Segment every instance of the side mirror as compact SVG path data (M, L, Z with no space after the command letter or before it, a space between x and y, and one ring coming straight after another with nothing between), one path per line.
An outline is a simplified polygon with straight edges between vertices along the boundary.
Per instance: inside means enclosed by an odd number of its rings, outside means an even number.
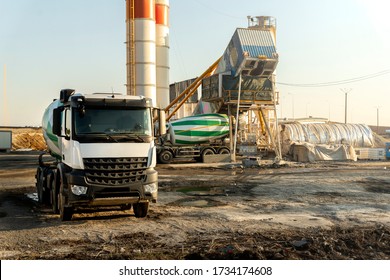
M64 107L58 107L53 110L53 119L52 128L53 134L54 134L60 137L61 135L61 119L62 113L64 109Z
M68 102L69 98L74 94L75 90L71 89L64 89L60 91L60 100L63 104L64 103Z
M159 134L162 135L166 134L166 116L165 111L166 110L163 109L159 110Z

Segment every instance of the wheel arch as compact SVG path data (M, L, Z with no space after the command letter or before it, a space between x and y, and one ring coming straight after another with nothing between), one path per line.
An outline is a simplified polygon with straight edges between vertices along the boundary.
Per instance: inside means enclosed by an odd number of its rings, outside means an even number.
M225 151L229 153L225 153L227 154L231 154L230 148L225 146L221 146L223 147L219 147L217 151L218 154L220 154Z
M202 154L207 150L211 150L214 154L218 152L217 151L214 147L210 146L204 146L206 147L202 147L200 153Z
M174 156L174 150L173 148L168 146L164 146L164 147L159 148L157 152L158 155L162 153L163 152L168 151L172 153Z

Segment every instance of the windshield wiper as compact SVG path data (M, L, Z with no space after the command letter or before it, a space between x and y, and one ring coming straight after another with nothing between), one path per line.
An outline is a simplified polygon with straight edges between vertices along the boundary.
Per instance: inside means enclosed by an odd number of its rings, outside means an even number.
M106 137L114 142L118 143L124 140L125 139L142 143L146 142L146 140L144 139L138 134L132 132L120 133L116 133L98 132L87 132L79 135L79 136L83 136L83 135L87 136L91 135L92 136L106 136Z
M104 133L107 137L117 143L119 143L117 139L115 139L112 135L108 133Z
M128 139L132 140L136 140L135 139L139 141L140 142L145 142L145 140L139 135L135 133L127 133L125 134L121 134L124 136Z
M106 136L108 140L109 139L117 143L119 143L117 139L114 138L111 134L104 132L88 132L86 133L81 133L81 135L85 135L100 136Z

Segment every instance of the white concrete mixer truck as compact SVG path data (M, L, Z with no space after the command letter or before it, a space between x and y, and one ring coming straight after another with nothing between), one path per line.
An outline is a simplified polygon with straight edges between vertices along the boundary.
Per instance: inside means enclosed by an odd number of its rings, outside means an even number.
M71 220L74 212L96 207L119 207L124 210L132 207L136 217L145 217L148 211L149 203L157 201L158 185L158 174L154 168L156 164L156 150L154 142L153 115L152 100L139 96L128 96L112 94L92 94L88 95L76 94L74 90L61 90L60 98L49 105L44 114L42 124L43 132L51 157L44 155L39 156L39 165L36 175L36 185L39 201L52 206L53 211L60 214L61 221ZM163 135L165 126L161 126ZM163 113L158 117L165 118Z

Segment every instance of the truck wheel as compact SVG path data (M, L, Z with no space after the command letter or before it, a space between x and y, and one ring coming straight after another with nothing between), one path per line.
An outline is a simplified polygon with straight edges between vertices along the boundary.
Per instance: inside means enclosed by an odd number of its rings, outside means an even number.
M131 209L131 204L124 204L123 206L122 204L120 208L122 211L129 210Z
M59 213L58 208L58 192L56 186L56 181L55 176L56 178L56 174L54 171L51 175L51 177L49 183L51 184L50 189L50 203L52 206L52 210L54 214L58 214Z
M53 173L51 170L48 170L46 177L45 184L45 189L43 193L43 203L47 205L51 205L51 190L53 183L52 181L54 180Z
M148 212L149 202L145 202L147 203L137 203L133 204L133 210L136 218L142 218L146 217Z
M39 203L43 203L43 183L44 185L43 170L39 167L38 166L37 171L35 176L36 178L36 189Z
M165 150L161 152L158 157L160 163L167 164L168 164L172 161L173 157L173 156L172 152L168 150Z
M214 155L215 153L213 149L209 148L206 148L202 151L201 156L203 163L204 161L204 157L208 155Z
M62 178L60 178L60 188L58 196L58 205L60 216L61 221L69 221L72 219L73 213L73 208L68 206L66 206L67 202L67 198L64 194L64 183Z
M227 148L222 148L220 149L219 149L218 153L221 154L230 154L230 150Z
M61 221L69 221L72 219L73 213L73 208L71 207L65 206L66 202L66 198L61 192L59 195L59 209L60 217Z

